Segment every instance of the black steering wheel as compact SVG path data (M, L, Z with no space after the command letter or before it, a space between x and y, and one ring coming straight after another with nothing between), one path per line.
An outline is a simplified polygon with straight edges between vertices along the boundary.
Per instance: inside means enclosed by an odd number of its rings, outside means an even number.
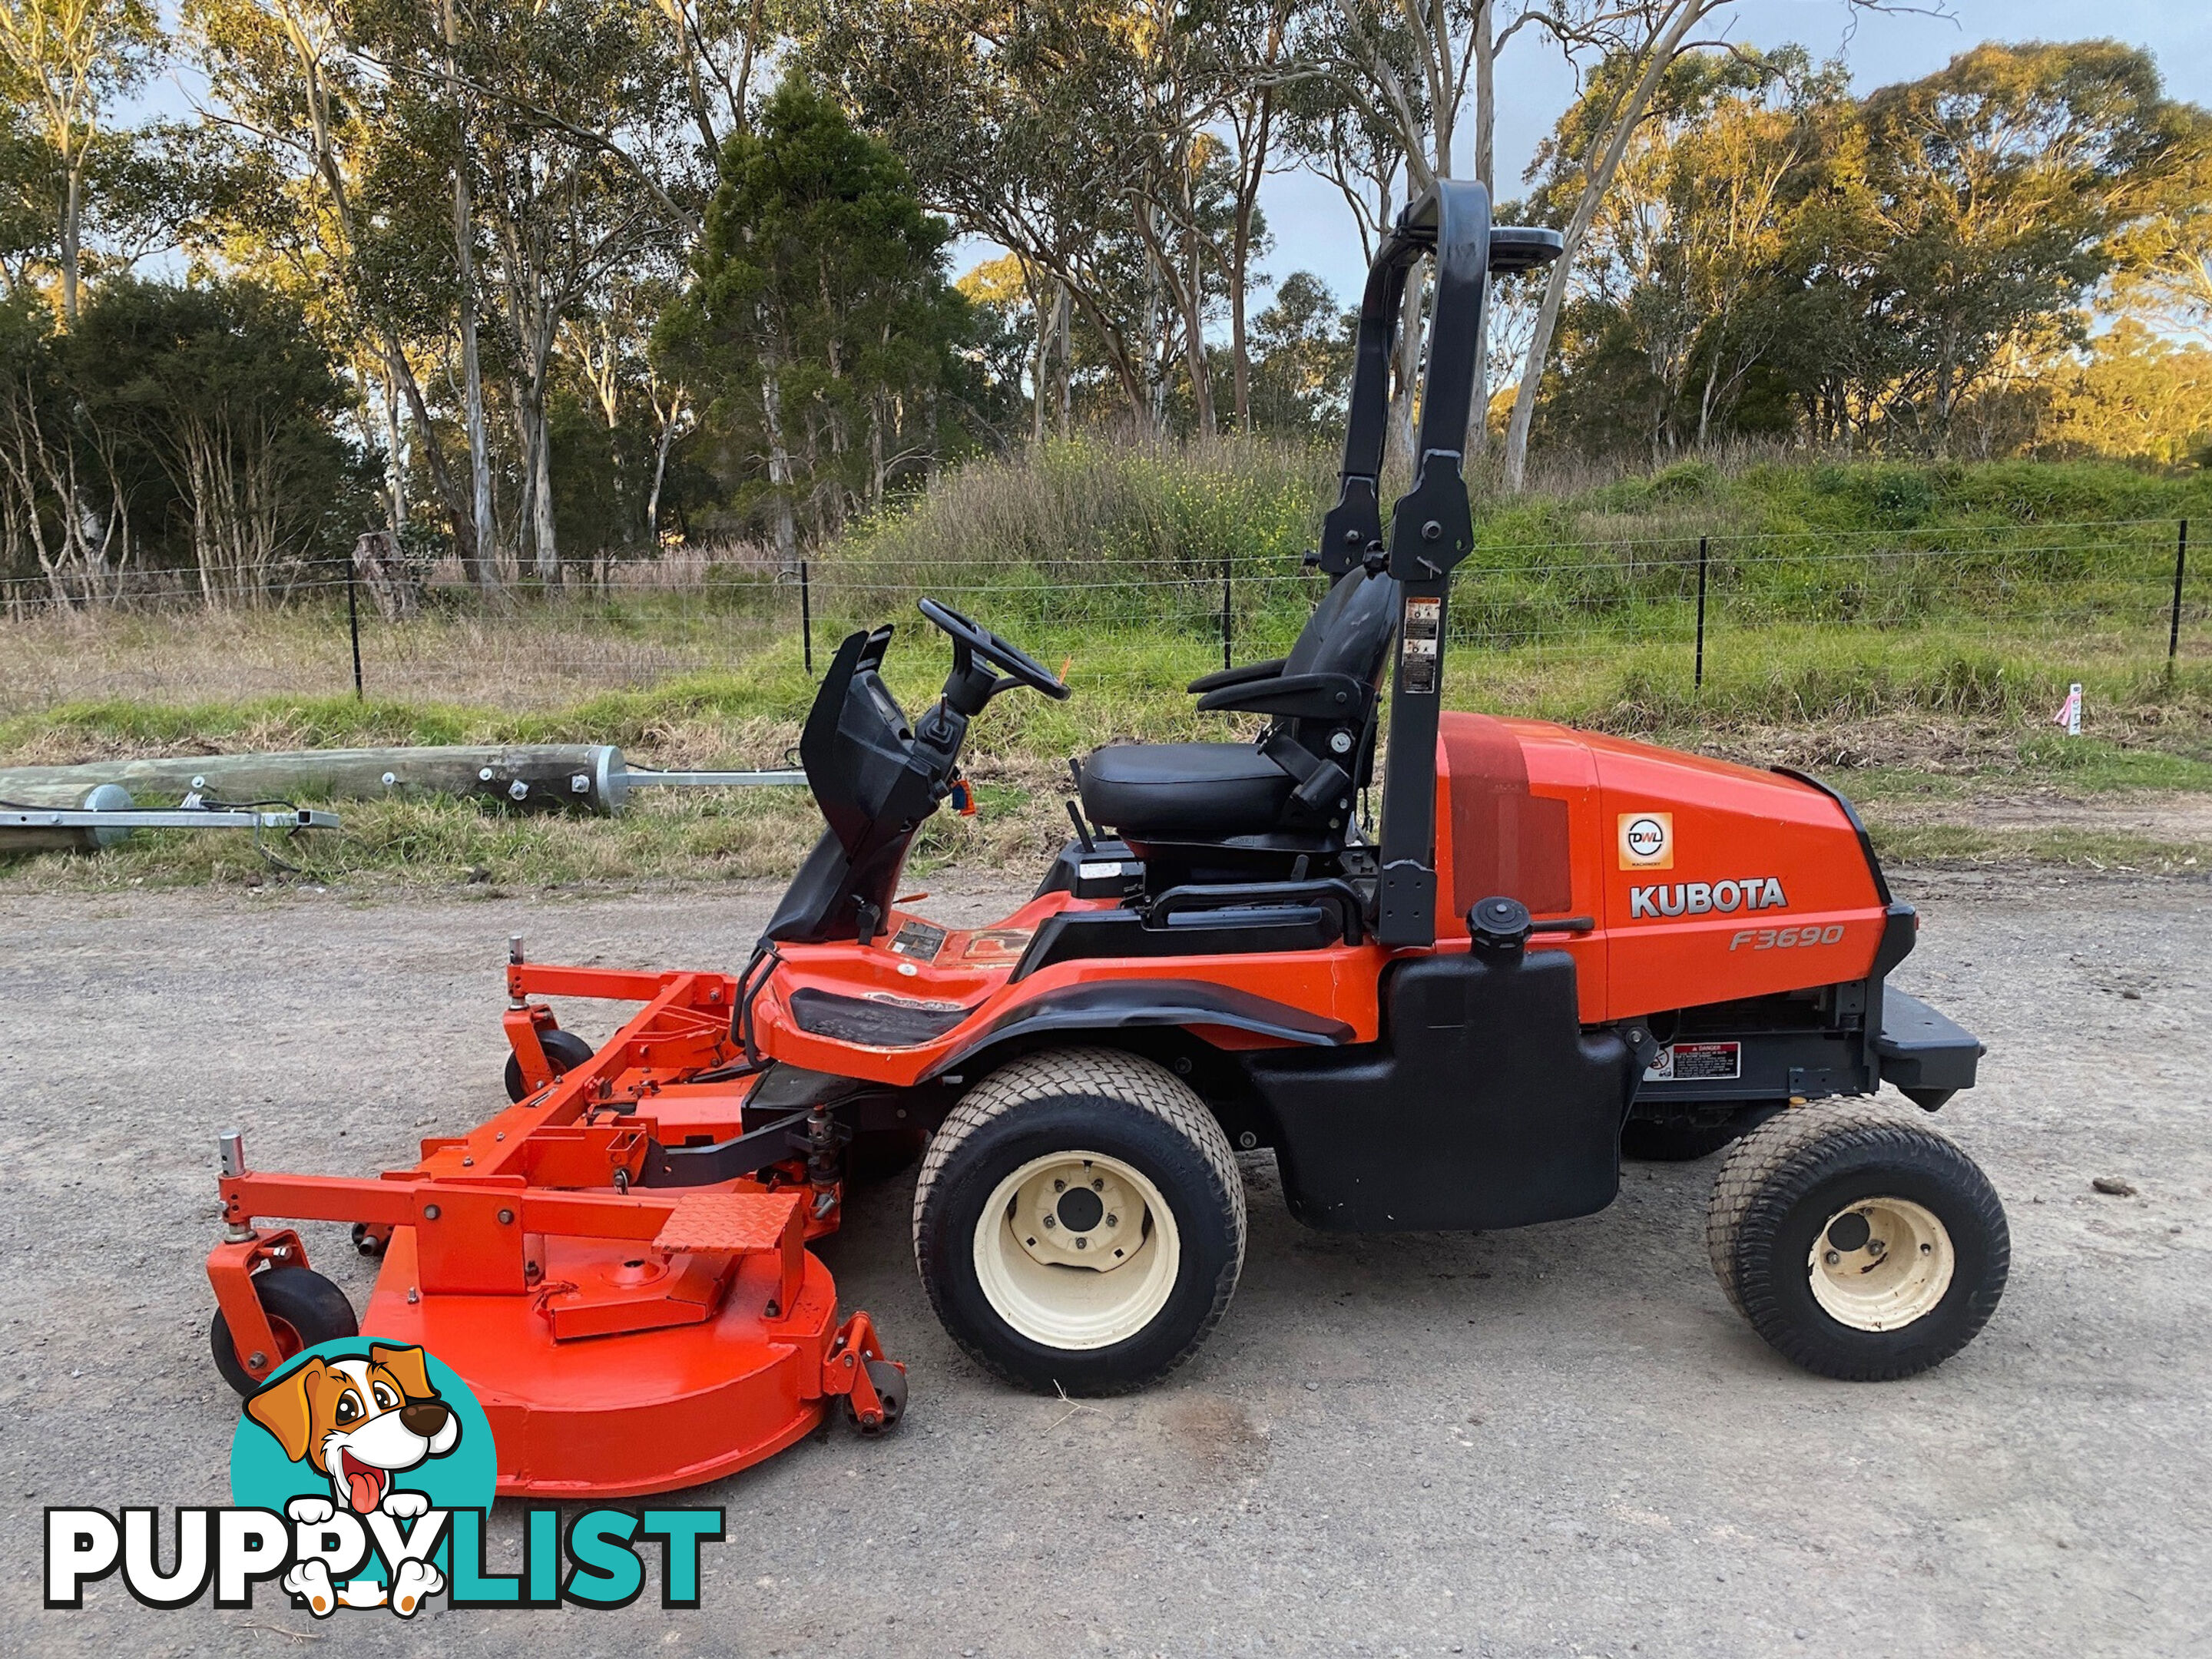
M1012 681L1037 690L1055 700L1066 700L1072 693L1060 679L1024 652L968 617L926 597L918 601L922 614L968 652L1004 672Z

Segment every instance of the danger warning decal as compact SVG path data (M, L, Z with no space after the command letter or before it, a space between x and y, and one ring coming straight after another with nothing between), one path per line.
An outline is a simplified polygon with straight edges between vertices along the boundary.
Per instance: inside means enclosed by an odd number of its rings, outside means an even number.
M1662 1048L1644 1074L1647 1082L1731 1080L1741 1078L1741 1043L1735 1042L1679 1042Z
M1443 601L1435 597L1409 597L1405 602L1399 682L1400 690L1410 694L1434 694L1438 689L1439 656Z

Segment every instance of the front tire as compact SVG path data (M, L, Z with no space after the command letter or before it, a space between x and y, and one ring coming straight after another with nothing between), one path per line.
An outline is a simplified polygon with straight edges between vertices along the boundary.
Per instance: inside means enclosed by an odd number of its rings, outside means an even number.
M1857 1106L1825 1103L1784 1112L1744 1137L1722 1167L1708 1212L1707 1243L1715 1272L1730 1301L1767 1343L1805 1369L1844 1381L1884 1381L1910 1376L1944 1361L1978 1334L1998 1305L2009 1272L2009 1235L2002 1204L1982 1170L1948 1139L1923 1124Z
M1247 1231L1243 1187L1226 1136L1195 1092L1157 1062L1113 1049L1057 1049L1017 1059L969 1091L932 1138L915 1192L915 1243L920 1275L942 1325L972 1359L1006 1382L1042 1392L1103 1395L1140 1388L1170 1372L1194 1352L1224 1314L1240 1273Z

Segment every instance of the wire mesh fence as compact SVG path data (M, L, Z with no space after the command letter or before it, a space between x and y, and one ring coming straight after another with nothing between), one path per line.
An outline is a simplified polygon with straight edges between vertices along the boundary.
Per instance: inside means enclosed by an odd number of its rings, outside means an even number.
M2148 662L2212 648L2212 590L2190 572L2186 520L2162 520L1765 533L1715 532L1549 543L1479 541L1454 584L1448 627L1455 648L1521 657L1679 648L1681 673L1693 686L1729 665L1731 652L1800 640L1835 659L1936 631L1990 648ZM453 566L428 573L421 610L433 619L496 604L512 611L699 606L757 620L763 639L797 651L817 670L847 629L910 617L923 595L967 612L1057 665L1066 655L1085 681L1157 683L1286 653L1325 585L1292 551L1187 557L1160 552L906 564L832 547L786 571L749 549L726 559L695 549L677 558L606 563L557 587L519 586L489 601ZM295 564L248 596L210 594L190 571L111 571L75 580L48 574L0 579L0 618L216 606L328 616L331 627L388 637L412 625L380 617L343 557Z

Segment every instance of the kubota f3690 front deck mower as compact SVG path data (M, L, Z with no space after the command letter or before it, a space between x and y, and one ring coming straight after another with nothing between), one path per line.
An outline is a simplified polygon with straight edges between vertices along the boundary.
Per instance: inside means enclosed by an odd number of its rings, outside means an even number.
M917 1264L938 1316L976 1362L1020 1386L1086 1394L1142 1386L1189 1357L1229 1306L1246 1245L1237 1149L1273 1148L1292 1212L1326 1230L1497 1229L1591 1214L1616 1196L1622 1150L1693 1157L1730 1142L1707 1224L1713 1265L1730 1300L1771 1344L1802 1365L1842 1379L1905 1376L1951 1355L1990 1316L2008 1272L2006 1222L1987 1181L1923 1116L1975 1080L1977 1041L1886 981L1916 939L1846 801L1819 783L1530 722L1441 712L1449 585L1473 539L1462 464L1488 273L1553 258L1551 233L1493 227L1479 186L1445 182L1410 208L1381 251L1364 295L1342 483L1317 556L1328 589L1289 656L1200 680L1200 708L1264 717L1258 741L1104 747L1079 768L1079 830L1027 903L991 927L951 929L894 901L916 829L956 791L966 728L1003 691L1069 692L1034 658L954 611L922 602L954 655L939 702L911 722L879 676L891 628L847 638L822 684L799 747L827 825L742 972L627 973L510 963L508 1109L465 1136L427 1141L413 1169L357 1181L257 1173L228 1139L222 1191L230 1230L210 1259L217 1364L246 1390L305 1344L353 1330L353 1310L268 1216L349 1221L383 1269L362 1322L373 1334L427 1345L467 1379L493 1420L502 1491L554 1495L644 1493L715 1478L790 1444L841 1400L865 1428L896 1421L905 1382L805 1245L837 1224L855 1148L928 1136L913 1213ZM1425 256L1436 267L1415 480L1383 531L1377 495L1392 332L1409 272ZM596 1053L556 1026L547 998L632 1000L643 1010ZM1356 811L1371 771L1389 682L1377 836ZM1923 1112L1865 1103L1886 1080Z

